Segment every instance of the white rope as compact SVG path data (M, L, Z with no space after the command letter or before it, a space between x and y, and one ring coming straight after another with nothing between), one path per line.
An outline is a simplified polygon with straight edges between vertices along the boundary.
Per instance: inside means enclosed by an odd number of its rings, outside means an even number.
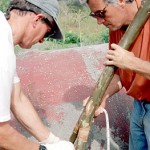
M110 150L110 130L109 123L109 119L107 111L103 108L103 111L105 115L106 121L106 132L107 146L107 150Z

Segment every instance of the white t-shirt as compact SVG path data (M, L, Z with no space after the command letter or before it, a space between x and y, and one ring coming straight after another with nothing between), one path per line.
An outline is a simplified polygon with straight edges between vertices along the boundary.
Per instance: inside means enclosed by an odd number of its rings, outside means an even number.
M4 122L10 120L10 104L11 98L12 86L14 83L18 83L20 81L17 75L16 70L16 57L14 52L14 48L12 35L12 31L10 26L5 18L4 14L0 11L0 122Z

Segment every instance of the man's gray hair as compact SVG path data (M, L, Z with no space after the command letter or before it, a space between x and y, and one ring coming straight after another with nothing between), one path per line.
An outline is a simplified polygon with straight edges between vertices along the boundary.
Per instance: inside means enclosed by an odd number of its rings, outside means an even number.
M116 3L120 1L118 0L103 0L104 2L109 3L115 4ZM135 0L126 0L126 3L131 3ZM86 0L88 1L90 0Z
M104 2L114 4L118 2L120 0L103 0ZM81 4L88 3L90 1L88 0L79 0ZM131 3L135 0L126 0L127 3Z

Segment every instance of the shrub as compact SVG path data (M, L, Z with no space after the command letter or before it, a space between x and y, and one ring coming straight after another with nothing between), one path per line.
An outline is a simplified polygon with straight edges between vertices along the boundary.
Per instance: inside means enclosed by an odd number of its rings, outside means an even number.
M71 44L78 43L76 44L80 43L80 38L77 34L70 32L69 32L65 34L65 38L64 43L66 44L70 44L73 43Z
M108 43L109 41L109 31L110 30L106 29L101 33L100 37L101 35L101 41L103 41L103 43Z
M3 12L5 12L10 1L11 0L0 0L0 10Z

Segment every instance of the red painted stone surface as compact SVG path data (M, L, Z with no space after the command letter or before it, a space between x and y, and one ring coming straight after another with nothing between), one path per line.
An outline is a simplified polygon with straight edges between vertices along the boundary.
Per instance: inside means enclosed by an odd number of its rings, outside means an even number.
M77 121L82 111L82 100L91 94L98 78L100 74L104 67L103 64L107 48L107 44L103 44L98 46L91 46L80 48L74 48L65 50L47 51L41 51L35 50L19 53L17 56L17 66L18 74L21 78L22 88L33 104L44 122L54 133L64 139L68 140ZM110 121L111 135L113 141L111 145L111 150L120 148L125 150L129 148L128 147L129 121L130 112L132 105L132 100L130 97L126 96L123 90L108 100L106 108L108 112ZM105 129L106 127L105 118L103 114L97 118L96 118L90 134L87 149L98 150L103 147L106 148L106 144ZM15 127L27 137L32 139L30 134L28 133L13 119L11 124Z

